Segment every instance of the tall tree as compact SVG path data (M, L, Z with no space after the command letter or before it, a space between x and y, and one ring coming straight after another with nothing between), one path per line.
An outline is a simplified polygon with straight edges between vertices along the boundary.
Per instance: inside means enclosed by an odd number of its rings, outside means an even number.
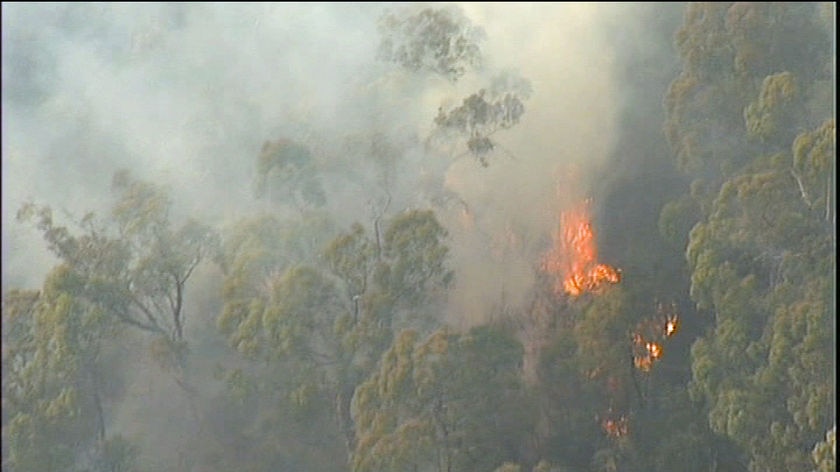
M378 370L359 387L353 405L354 418L359 429L359 442L353 459L353 469L357 471L380 470L432 470L444 472L475 470L489 470L507 460L518 460L520 441L531 422L521 382L521 345L511 336L493 327L478 327L460 336L442 328L423 340L414 330L403 331L396 337L392 346L384 353Z
M84 281L64 264L52 270L40 292L12 291L4 295L3 302L3 469L17 471L67 470L124 471L132 470L134 447L115 434L109 434L105 418L106 403L116 392L108 386L119 384L119 374L107 364L105 345L120 333L120 325L100 309L76 295Z
M692 398L706 406L711 430L739 445L752 470L811 470L810 450L832 423L834 387L818 374L831 366L832 336L820 328L835 318L832 302L834 257L832 174L835 159L833 110L823 104L834 95L829 84L835 80L831 47L831 28L823 18L824 5L813 3L696 3L687 7L685 20L676 37L683 68L666 96L668 134L680 167L692 181L690 195L664 207L660 221L662 229L670 232L690 230L686 251L691 277L691 297L702 314L708 315L709 331L692 346ZM677 213L678 208L691 209L693 223Z
M262 224L247 230L260 232L236 239L253 243L226 245L232 252L224 256L229 270L225 293L225 308L218 327L237 350L253 359L265 359L270 374L281 376L282 382L268 382L287 399L268 406L269 411L281 412L292 398L299 402L307 398L331 406L324 411L331 420L330 434L343 439L347 458L354 451L356 442L356 430L350 414L350 404L356 388L374 367L382 352L390 344L394 329L405 325L426 331L435 306L439 305L451 277L446 261L445 231L430 211L411 211L396 216L387 221L383 234L370 234L358 223L328 242L317 258L297 261L285 259L275 237Z
M171 200L164 189L151 183L135 180L127 171L116 173L112 183L117 197L106 220L100 221L92 214L87 214L79 223L81 234L75 235L66 227L55 224L51 208L27 204L17 213L21 220L34 220L49 247L77 281L73 294L115 321L149 334L153 338L152 353L161 366L172 372L178 385L190 394L194 394L186 376L187 342L186 335L185 298L187 283L198 265L217 251L217 234L207 226L193 220L186 220L176 224L171 221Z
M440 8L418 8L410 6L400 11L388 11L380 19L379 25L382 37L379 48L379 57L383 60L396 63L413 71L427 71L439 74L453 81L458 80L469 69L481 65L481 53L480 42L484 36L483 30L473 25L457 7L451 6Z
M715 312L716 323L711 335L698 341L693 348L694 393L708 403L711 426L716 432L731 437L751 454L752 468L767 470L808 470L810 447L828 427L833 415L834 386L821 373L831 368L832 336L824 328L833 318L831 305L834 240L832 231L824 220L824 212L810 208L791 172L793 160L789 154L779 154L756 161L751 171L724 184L707 221L699 224L692 230L688 253L692 276L692 295L701 309ZM832 149L821 148L831 154L820 159L834 160ZM801 147L811 132L797 139ZM825 188L820 185L816 191L825 195Z

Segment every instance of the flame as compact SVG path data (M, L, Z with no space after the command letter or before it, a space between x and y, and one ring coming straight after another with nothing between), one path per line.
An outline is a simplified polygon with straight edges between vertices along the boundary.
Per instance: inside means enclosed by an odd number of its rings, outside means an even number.
M653 363L661 359L663 354L663 349L661 343L646 340L642 335L634 332L633 339L634 350L633 359L635 367L645 372L651 371Z
M662 349L660 345L656 343L648 342L645 347L648 352L651 359L655 360L661 358L662 354Z
M665 331L665 337L669 337L676 333L678 326L678 318L676 314L666 316Z
M559 228L554 235L554 244L552 248L545 256L542 263L542 269L546 272L555 276L555 292L559 294L564 292L572 296L578 296L585 292L595 291L605 283L616 284L620 282L620 271L608 265L597 263L597 248L588 207L590 201L586 200L575 209L561 213Z
M644 372L649 372L652 366L652 359L648 356L634 356L634 366L640 370Z
M601 426L609 437L616 439L627 434L629 429L628 421L626 417L622 415L618 419L606 418L601 422Z
M657 304L657 316L643 320L637 325L636 330L632 333L633 353L633 361L636 368L645 372L649 372L655 362L661 359L663 355L663 343L676 333L679 327L679 316L675 313L676 307L672 304L668 307L662 304Z

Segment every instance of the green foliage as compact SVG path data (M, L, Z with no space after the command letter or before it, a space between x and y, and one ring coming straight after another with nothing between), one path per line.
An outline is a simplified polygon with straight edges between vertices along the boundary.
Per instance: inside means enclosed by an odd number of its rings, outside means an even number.
M688 195L684 195L677 200L669 202L662 208L658 224L660 233L667 241L677 247L684 248L688 242L688 236L693 226L699 218L699 210L695 201Z
M381 38L378 57L386 61L398 64L412 72L426 71L440 74L454 83L470 69L480 70L482 59L479 43L484 37L483 31L470 23L459 7L450 5L441 8L423 7L407 7L398 12L388 11L380 18L379 27ZM511 128L518 123L525 110L524 103L532 93L530 83L511 71L504 71L489 79L489 85L463 99L462 104L448 109L440 107L434 121L435 128L427 142L442 141L447 144L455 142L466 144L467 152L479 161L482 166L489 166L488 156L501 147L492 136L498 131Z
M277 188L277 193L271 192L272 196L300 207L304 206L321 207L326 203L326 195L319 177L316 163L309 149L298 143L283 138L272 142L266 141L263 145L257 161L255 191L257 198L265 196L269 185Z
M424 301L430 292L447 288L453 277L452 271L446 268L445 263L449 250L444 243L447 233L430 210L414 210L395 217L391 222L384 235L383 242L383 254L389 262L378 267L376 279L387 291L395 296L402 304L416 305Z
M379 57L386 61L396 63L412 71L429 71L442 75L452 81L456 81L470 68L479 66L481 62L481 51L479 43L484 37L483 30L471 24L458 7L449 6L444 8L407 9L399 12L389 11L380 18L379 27L382 37L379 49Z
M812 452L812 457L814 462L817 466L816 472L828 472L836 470L836 426L833 426L826 434L824 440L816 444Z
M98 442L106 433L101 415L102 401L102 377L117 374L105 372L100 355L103 343L118 334L116 321L106 316L96 307L73 293L78 284L78 277L63 264L50 273L41 292L11 291L3 296L3 444L4 470L8 467L16 471L69 470L90 451L98 451Z
M322 340L313 337L330 333L333 325L332 321L335 311L336 296L335 287L314 269L303 266L293 266L272 283L271 292L265 308L261 315L261 327L272 355L281 356L299 351L304 357L315 358L321 356L316 347L318 342Z
M351 299L365 293L375 264L376 249L373 242L365 234L364 228L356 222L351 228L349 232L338 236L326 247L324 254L330 271L345 282L346 295Z
M666 130L670 143L675 149L680 167L689 174L718 176L732 173L750 160L754 149L745 138L749 132L779 146L786 147L788 133L796 130L795 120L802 117L800 99L814 94L812 84L830 77L831 71L825 67L831 56L830 36L820 24L817 3L724 3L700 2L687 5L683 25L676 35L676 44L683 62L683 70L671 85L666 96L667 121Z
M332 402L322 391L322 379L310 370L297 368L292 363L283 363L280 369L277 365L251 364L228 372L225 379L228 388L223 395L214 398L208 406L205 424L209 434L196 437L192 445L202 470L217 472L240 470L252 472L271 472L279 467L283 470L321 470L328 472L345 470L342 445L331 415Z
M713 442L706 426L707 420L698 405L690 401L688 393L683 384L673 388L667 388L658 396L656 408L644 415L635 415L632 426L631 439L637 452L634 462L638 470L680 470L701 472L709 469L709 465L715 462L713 455Z
M701 309L714 311L717 321L710 336L697 341L693 350L693 393L709 405L709 419L713 430L732 439L751 454L751 468L763 470L808 470L810 452L801 445L815 442L832 420L835 390L822 373L831 368L832 337L824 328L832 322L830 275L833 270L832 232L822 221L826 216L813 209L808 193L827 195L823 186L804 187L811 182L824 182L829 173L827 164L819 177L806 180L791 170L790 156L781 154L755 159L745 172L724 183L707 219L693 228L687 252L692 275L691 295ZM803 156L811 147L805 144L821 133L828 138L831 124L799 136L793 155ZM833 147L816 145L823 162L833 160ZM802 165L801 175L809 175Z
M579 470L587 470L591 459L603 437L603 433L595 417L600 413L605 402L605 391L602 377L600 382L589 382L586 370L579 365L577 337L572 329L562 328L557 331L554 336L540 354L538 369L539 382L537 392L540 403L540 414L543 419L538 426L539 435L544 438L539 451L541 456L553 463L570 466Z
M488 166L487 155L495 149L496 145L491 138L497 131L511 128L518 123L525 111L524 102L531 94L530 82L511 73L503 73L494 78L489 89L481 89L463 100L462 104L449 110L439 109L434 121L438 132L445 137L465 138L468 151L484 166Z
M271 288L271 278L280 274L292 264L314 262L321 247L332 230L330 222L320 213L304 214L299 220L284 223L276 217L267 215L242 220L225 232L220 261L225 274L222 291L224 304L221 315L217 320L217 325L237 350L246 355L256 355L261 348L256 341L259 318Z
M836 128L834 118L826 121L820 127L812 131L799 134L793 142L792 150L793 156L793 167L792 174L798 184L801 198L810 209L823 211L826 223L837 217L831 212L836 205L836 192L834 188L836 182L833 178L836 171Z
M117 172L112 185L117 194L109 220L104 223L97 222L91 213L79 221L84 233L74 237L68 228L54 224L51 208L28 204L19 209L18 218L22 220L34 219L50 248L72 274L72 293L83 298L103 312L123 323L148 332L167 337L174 342L183 340L183 307L185 284L201 260L216 255L218 240L216 233L205 225L188 219L176 228L170 220L171 201L164 190L150 183L135 180L126 172Z
M802 109L802 102L798 100L800 92L794 75L788 71L768 76L764 80L757 100L749 104L744 110L748 136L760 138L765 141L771 140L781 144L789 143L795 132L795 124L801 121Z
M528 424L528 411L512 412L502 405L519 404L524 399L519 370L522 348L510 335L489 327L481 327L460 336L441 329L422 341L416 331L405 331L395 338L393 345L384 353L378 370L358 388L353 404L353 415L357 426L359 439L353 461L353 470L411 470L415 467L441 471L488 470L509 458L515 458L516 450L505 438L516 438Z
M836 389L829 374L835 366L835 169L833 7L824 3L690 3L674 39L683 67L665 94L666 132L677 166L659 174L665 153L650 135L630 132L619 139L621 154L637 145L636 155L623 158L634 170L610 168L609 199L598 216L613 225L611 237L600 241L602 255L624 269L622 284L577 298L536 298L530 316L545 316L544 331L528 341L528 361L538 357L535 384L523 385L522 348L515 328L489 324L458 333L440 325L453 279L447 230L430 210L409 210L388 218L387 203L369 227L358 223L338 232L327 212L324 170L370 179L358 159L374 159L381 185L394 186L401 157L410 148L386 131L362 130L364 144L348 144L339 169L301 143L281 139L264 145L256 161L255 195L300 211L241 219L219 239L214 230L195 221L179 220L167 189L120 172L113 177L114 205L102 220L90 214L64 227L49 208L25 204L17 216L33 223L59 261L38 292L11 291L4 294L2 312L2 468L11 471L78 470L137 471L139 449L107 428L108 385L120 379L104 351L130 326L149 335L152 358L182 380L190 350L185 333L185 286L202 260L217 259L224 273L217 329L240 357L223 359L217 377L224 391L204 397L200 430L190 442L192 463L172 466L211 471L338 470L531 471L706 470L823 472L836 467ZM382 15L379 58L413 72L415 80L435 73L453 82L480 68L482 32L456 6L409 6ZM531 85L513 73L502 73L449 109L438 109L432 135L459 143L484 166L500 147L495 133L520 124ZM649 311L650 299L672 296L697 305L680 314L680 347L666 345L666 358L651 371L634 369L632 334ZM639 107L632 119L649 122L651 108ZM617 434L604 426L614 419L627 427ZM648 90L623 95L635 106ZM690 191L677 195L676 187L690 184Z
M272 219L261 220L259 225L246 224L228 243L225 257L228 273L225 283L225 309L218 326L236 348L247 355L264 352L286 353L299 343L291 339L306 339L320 351L333 353L326 357L354 359L360 351L381 344L382 329L389 327L396 316L395 310L408 308L433 301L436 292L447 288L452 275L445 265L448 249L444 243L446 232L430 211L414 211L396 217L387 226L381 245L367 236L360 224L353 225L349 232L340 234L325 246L318 264L306 266L287 266L287 254L270 231L283 231Z
M32 309L32 322L20 348L25 354L10 375L17 383L9 394L14 418L3 429L10 439L9 456L15 470L68 470L78 461L90 461L109 470L132 470L134 450L118 437L108 438L103 405L115 391L106 387L114 383L116 373L107 369L101 346L111 343L124 328L131 327L152 335L151 356L165 369L173 373L179 385L188 393L193 390L183 379L188 351L185 336L185 294L187 282L201 261L217 256L218 242L216 232L192 219L173 224L170 196L161 186L133 179L128 172L117 172L113 178L114 201L109 215L102 221L89 213L76 223L77 232L55 223L51 208L26 204L19 210L18 219L33 221L60 262L45 280L43 290Z
M624 291L617 287L606 292L601 296L593 300L591 304L587 307L581 320L575 325L574 332L579 360L579 367L592 378L604 379L611 374L610 370L620 369L623 373L626 369L629 350L629 334L632 329L633 320L628 318L627 314L629 301Z
M444 294L452 273L446 268L446 232L430 211L413 211L388 220L383 234L372 239L361 225L355 224L326 243L316 258L289 251L288 238L277 238L289 228L268 217L238 225L225 244L223 256L227 270L224 295L225 309L217 324L233 347L250 358L266 361L265 368L255 370L255 384L244 389L239 373L231 384L231 399L255 394L254 401L263 402L269 397L280 397L261 408L262 415L275 419L262 427L271 429L270 437L287 434L293 427L301 437L326 434L333 455L338 437L343 439L347 458L356 447L356 429L350 413L350 404L356 388L374 368L382 353L391 344L393 323L422 327L434 305ZM293 414L292 426L283 423ZM258 438L257 443L262 444L269 439Z
M688 5L684 24L675 38L684 65L681 74L672 84L666 98L668 136L682 170L693 178L691 198L699 212L693 217L697 224L679 223L679 209L691 205L686 197L663 208L660 221L662 232L674 238L691 226L686 252L691 274L691 296L701 310L714 315L714 325L692 347L692 397L706 407L712 430L735 443L747 454L750 470L806 471L811 469L810 448L833 423L835 387L819 373L831 369L833 336L824 328L831 325L836 311L831 307L834 264L833 210L834 128L833 112L819 103L826 100L824 81L835 79L830 34L817 3L700 3Z

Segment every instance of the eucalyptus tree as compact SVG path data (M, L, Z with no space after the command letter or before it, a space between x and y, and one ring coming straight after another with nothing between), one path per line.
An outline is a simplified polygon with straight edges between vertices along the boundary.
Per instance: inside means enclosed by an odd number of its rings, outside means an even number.
M415 329L402 331L383 355L378 368L358 389L352 406L359 437L352 464L354 471L400 470L431 470L445 472L476 470L490 470L506 461L519 460L523 440L533 420L521 379L522 346L508 333L486 325L462 334L453 333L443 327L423 339Z
M833 183L836 162L834 110L825 104L833 99L834 68L830 45L833 23L825 14L831 7L817 3L789 4L773 3L697 4L688 5L684 24L675 37L684 67L665 98L668 115L666 127L680 167L692 180L690 198L665 206L659 223L667 232L689 231L686 250L691 280L691 297L708 321L708 331L692 347L692 398L707 408L710 430L740 447L751 470L812 470L811 450L834 422L836 388L822 373L832 368L833 334L825 329L837 315L833 303L836 240L833 229L836 204ZM693 221L681 221L678 208L690 210Z
M126 170L115 174L113 181L115 200L107 217L101 220L90 212L77 223L77 233L57 223L49 206L24 205L17 214L19 219L34 222L50 249L58 258L64 268L76 282L71 293L112 322L146 333L151 339L151 354L163 369L172 372L178 385L191 396L195 393L186 377L187 343L186 291L188 282L199 264L215 255L218 247L218 236L210 227L191 219L173 221L171 198L162 186L134 179Z
M133 471L136 448L120 436L109 432L104 412L108 402L113 401L120 395L121 369L109 361L108 356L114 349L113 339L119 339L122 326L103 310L77 295L84 281L66 265L59 265L48 276L41 291L11 290L4 295L2 310L3 334L2 402L3 406L3 469L22 472L50 470Z
M361 224L355 224L326 243L316 257L295 259L286 256L270 218L242 230L237 239L249 244L226 244L225 307L217 325L233 347L252 361L263 360L264 369L255 363L228 374L245 380L256 389L255 398L261 398L262 417L279 417L295 410L307 412L294 423L272 423L272 435L286 436L293 427L299 437L309 435L326 438L323 446L334 452L342 443L345 457L350 457L356 446L356 428L350 413L350 405L356 388L374 368L382 352L389 346L395 330L408 326L427 330L432 323L433 307L439 307L452 275L446 264L448 250L445 244L446 232L430 211L414 210L387 219L383 233L367 231ZM328 428L315 430L312 426L325 424Z

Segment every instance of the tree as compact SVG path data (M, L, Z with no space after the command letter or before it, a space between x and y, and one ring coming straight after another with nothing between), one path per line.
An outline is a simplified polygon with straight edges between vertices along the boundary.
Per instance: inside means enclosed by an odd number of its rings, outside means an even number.
M783 146L791 142L796 133L796 124L802 122L804 104L798 96L800 92L795 76L788 71L767 76L764 80L757 100L750 103L744 110L748 136L758 138L765 142L771 141L775 144Z
M319 207L326 203L326 195L319 177L315 160L308 148L298 143L284 139L280 139L273 142L266 141L263 145L257 161L257 169L255 185L255 193L257 197L262 197L268 194L282 202L288 202L298 208L306 206Z
M267 218L258 225L247 225L225 246L229 251L223 257L227 269L224 314L219 319L219 328L233 346L252 360L265 360L269 379L283 379L257 382L257 390L276 398L267 404L265 415L280 417L284 409L306 407L313 425L322 424L321 415L329 419L329 437L342 437L347 458L355 448L356 432L349 407L356 388L373 369L381 354L390 344L395 326L410 326L426 330L432 310L442 299L452 274L445 265L448 250L445 245L446 233L430 211L412 211L397 216L388 221L381 236L376 222L373 237L358 223L325 244L319 256L297 261L290 259L271 231L280 230ZM287 434L278 420L274 434ZM325 435L324 431L313 429L307 433ZM311 405L329 405L325 410Z
M399 215L392 220L384 235L382 243L382 253L387 263L378 266L374 278L402 307L413 306L427 300L430 295L441 289L447 288L453 277L452 272L445 265L449 250L443 243L448 234L440 224L431 210L414 210Z
M353 469L357 471L378 470L415 470L428 469L442 471L489 470L505 460L517 459L518 449L517 439L524 433L531 419L527 411L513 412L507 405L524 405L525 398L520 379L521 345L509 335L493 327L483 326L460 335L441 328L422 341L414 330L403 331L396 337L392 346L384 353L378 370L359 387L353 403L353 413L358 429L359 440L353 460Z
M83 233L74 236L67 227L56 225L50 208L26 204L18 213L19 220L34 220L49 246L75 281L72 294L114 321L152 335L151 353L164 369L173 372L176 381L191 397L194 393L185 374L187 347L184 310L186 285L194 270L202 261L215 254L219 242L216 233L207 226L189 219L176 226L172 223L170 214L172 202L164 189L153 184L133 179L129 173L124 171L116 173L112 183L117 196L108 219L103 222L98 221L93 214L87 214L79 223Z
M812 453L812 457L817 466L816 472L828 472L836 469L836 425L826 433L825 440L818 443L815 446Z
M435 73L455 82L471 69L481 73L482 52L479 44L484 35L481 29L472 25L458 7L448 6L443 8L421 8L409 7L400 12L389 11L380 18L380 29L381 39L379 53L380 58L400 65L412 72L426 71ZM492 137L497 131L510 128L518 123L525 110L524 103L531 94L530 83L511 70L487 74L487 85L463 99L461 105L446 109L440 107L434 121L435 130L427 140L427 144L435 142L466 144L467 152L479 161L482 166L489 166L488 155L501 147Z
M836 125L834 119L829 119L813 131L801 133L793 142L793 162L791 173L796 181L802 199L811 211L817 210L822 211L824 222L833 224L836 220L836 213L831 212L836 205L833 176L836 171Z
M64 264L51 271L41 292L11 291L3 298L3 468L16 471L77 470L133 470L134 447L117 435L109 435L104 416L105 403L115 392L107 387L118 383L118 373L107 368L105 344L119 334L120 325L99 308L75 295L84 281Z
M831 306L834 236L828 224L833 218L832 172L834 159L832 110L825 107L827 81L834 81L829 34L817 4L740 3L690 5L676 39L684 67L666 96L668 136L681 169L691 178L691 202L684 198L664 207L660 223L674 241L678 231L690 230L686 252L691 276L691 297L712 325L692 348L691 398L706 407L712 432L736 444L746 456L751 470L807 470L811 467L810 448L832 423L834 387L817 373L831 368L832 336L816 327L830 324L834 316ZM675 213L676 209L694 207L694 223Z
M713 182L713 190L719 185L721 176L731 174L750 161L760 148L745 139L748 127L756 133L773 123L762 109L779 105L780 100L791 100L796 93L813 108L812 96L820 96L824 80L833 80L830 66L830 33L822 26L817 3L707 3L692 3L687 6L683 25L676 35L676 44L684 65L680 74L672 83L665 98L668 115L666 130L669 141L676 152L678 164L683 171ZM778 138L776 147L764 148L763 152L771 153L784 149L790 142ZM806 110L807 128L824 118ZM792 77L798 83L797 88L792 87ZM713 198L715 190L706 197ZM786 132L783 126L776 129Z
M782 154L756 160L751 171L724 184L707 221L698 225L692 230L688 253L692 276L692 297L703 310L712 310L716 315L716 326L710 335L697 341L693 349L693 393L709 404L709 418L713 430L733 439L751 454L752 468L772 470L805 470L810 466L809 451L801 445L815 442L832 420L834 388L820 373L831 367L832 337L824 328L833 317L830 306L833 239L830 229L822 223L823 214L812 210L801 196L800 187L791 175L790 156Z
M470 68L479 66L481 62L481 51L479 43L484 36L483 30L472 25L457 7L450 6L442 8L407 9L399 12L389 11L380 18L380 32L382 37L379 49L379 57L383 60L396 63L413 71L430 71L441 75L455 82Z
M510 128L518 123L525 110L524 102L531 94L530 82L512 73L508 72L499 75L493 79L489 88L480 90L464 99L461 105L446 111L440 107L434 121L437 132L444 138L466 138L467 150L486 168L489 164L486 156L498 146L491 138L497 131Z

